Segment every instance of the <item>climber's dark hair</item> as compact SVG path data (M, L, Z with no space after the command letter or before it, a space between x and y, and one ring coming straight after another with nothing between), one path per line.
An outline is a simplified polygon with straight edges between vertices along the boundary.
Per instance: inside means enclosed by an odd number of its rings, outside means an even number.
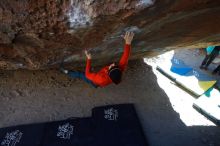
M122 76L122 72L118 65L114 65L116 66L111 67L109 70L108 74L113 83L117 84L116 85L120 83L121 81Z

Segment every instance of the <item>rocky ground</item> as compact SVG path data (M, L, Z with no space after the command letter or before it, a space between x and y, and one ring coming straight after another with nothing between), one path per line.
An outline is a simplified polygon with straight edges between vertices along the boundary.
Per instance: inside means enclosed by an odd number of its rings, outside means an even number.
M129 66L124 75L123 81L119 86L111 85L105 88L100 88L96 89L77 79L70 79L56 70L40 71L26 71L22 70L14 71L1 71L0 76L0 94L0 127L12 126L15 125L60 120L72 117L83 117L91 115L91 109L96 106L111 104L126 103L134 103L141 121L145 133L150 145L155 146L208 146L220 146L220 131L218 127L198 124L188 126L182 119L181 113L174 109L168 94L161 86L158 82L159 77L154 72L151 66L147 65L142 59L137 61L130 61ZM170 81L165 79L164 82L168 83L176 95L175 99L179 99L179 93L183 93L184 96L188 98L193 98L174 85L170 83ZM188 115L195 112L192 108L185 113ZM207 121L202 115L201 117L201 121ZM185 55L187 56L187 51L185 51Z

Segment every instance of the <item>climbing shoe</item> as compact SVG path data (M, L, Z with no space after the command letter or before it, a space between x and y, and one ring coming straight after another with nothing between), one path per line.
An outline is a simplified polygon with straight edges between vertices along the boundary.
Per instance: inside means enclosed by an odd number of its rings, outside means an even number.
M61 72L65 74L68 74L68 70L67 70L62 67L59 68L60 72Z
M68 74L68 70L64 69L63 61L60 65L59 69L61 73Z

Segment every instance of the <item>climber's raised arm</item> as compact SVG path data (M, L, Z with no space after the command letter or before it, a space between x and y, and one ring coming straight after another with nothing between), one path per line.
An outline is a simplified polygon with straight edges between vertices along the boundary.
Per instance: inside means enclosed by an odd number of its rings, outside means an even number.
M125 42L124 51L122 56L119 62L119 67L121 68L122 72L126 67L128 63L128 59L130 54L132 39L133 41L134 33L132 32L126 32L125 36L124 37Z

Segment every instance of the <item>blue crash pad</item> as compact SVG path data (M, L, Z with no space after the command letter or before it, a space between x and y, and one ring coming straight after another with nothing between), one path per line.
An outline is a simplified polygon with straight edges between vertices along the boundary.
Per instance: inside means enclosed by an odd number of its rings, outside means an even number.
M214 86L214 85L217 81L211 77L202 72L192 68L184 63L185 62L179 59L173 58L169 61L164 63L157 67L158 70L167 76L175 82L186 89L192 93L196 96L200 96L209 89Z

